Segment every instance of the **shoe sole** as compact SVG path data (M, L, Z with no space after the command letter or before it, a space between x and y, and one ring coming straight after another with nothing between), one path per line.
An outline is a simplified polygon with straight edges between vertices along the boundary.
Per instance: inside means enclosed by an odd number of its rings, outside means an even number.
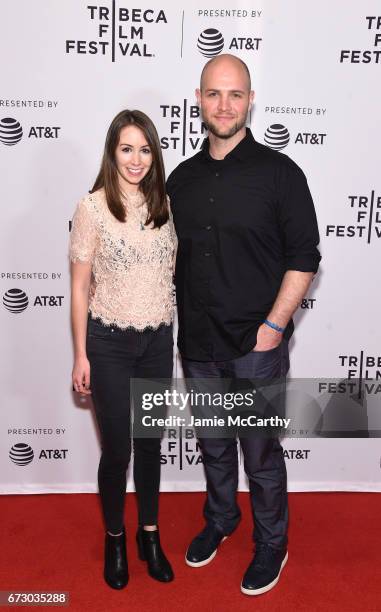
M204 566L208 564L213 560L217 553L218 547L217 547L210 556L206 559L202 561L198 562L192 562L188 560L186 554L185 557L185 561L188 566L193 567L200 567ZM221 541L219 545L225 540L226 540L228 536L224 536Z
M260 595L267 592L277 585L282 571L287 562L288 558L288 551L283 560L278 574L276 578L270 583L258 589L247 589L241 585L241 592L247 595L252 596Z

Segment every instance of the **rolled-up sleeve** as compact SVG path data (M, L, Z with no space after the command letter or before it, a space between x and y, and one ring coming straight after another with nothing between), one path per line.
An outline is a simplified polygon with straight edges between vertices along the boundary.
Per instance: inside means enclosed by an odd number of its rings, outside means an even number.
M70 237L69 250L69 257L72 262L93 263L97 239L96 229L92 213L88 206L88 202L85 197L78 204L73 217L72 226Z
M280 196L278 202L279 221L282 234L284 249L286 270L292 270L306 272L317 272L321 258L318 246L320 240L316 214L311 194L303 171L293 161L289 160L281 170L279 177L279 184Z

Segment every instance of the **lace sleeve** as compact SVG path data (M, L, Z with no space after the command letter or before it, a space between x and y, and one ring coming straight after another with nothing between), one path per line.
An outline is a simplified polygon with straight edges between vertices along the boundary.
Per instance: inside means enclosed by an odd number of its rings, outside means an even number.
M89 208L87 199L83 198L78 204L74 215L73 220L70 238L69 255L71 262L93 263L96 244L96 230L92 212Z

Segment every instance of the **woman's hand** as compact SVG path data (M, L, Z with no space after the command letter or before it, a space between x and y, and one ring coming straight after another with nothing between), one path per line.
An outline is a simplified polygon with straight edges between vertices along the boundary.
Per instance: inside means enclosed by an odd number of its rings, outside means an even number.
M72 378L73 386L74 390L82 395L91 395L90 384L90 364L86 356L75 358L75 360L72 374Z

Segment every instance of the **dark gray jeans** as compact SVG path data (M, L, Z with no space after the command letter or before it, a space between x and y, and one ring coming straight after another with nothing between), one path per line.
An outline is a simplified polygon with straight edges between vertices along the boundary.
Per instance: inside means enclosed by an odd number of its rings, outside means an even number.
M239 437L244 459L244 468L249 481L250 498L254 522L253 540L257 543L266 543L277 549L284 549L287 545L288 510L287 491L287 476L282 446L277 438L265 437ZM199 438L207 480L207 497L204 509L204 514L207 521L213 523L226 535L232 533L240 520L241 513L237 504L238 466L237 438ZM251 352L239 358L221 362L201 362L184 359L182 360L185 377L194 379L219 378L244 379L272 379L285 376L289 368L288 344L284 339L277 348L262 352Z

